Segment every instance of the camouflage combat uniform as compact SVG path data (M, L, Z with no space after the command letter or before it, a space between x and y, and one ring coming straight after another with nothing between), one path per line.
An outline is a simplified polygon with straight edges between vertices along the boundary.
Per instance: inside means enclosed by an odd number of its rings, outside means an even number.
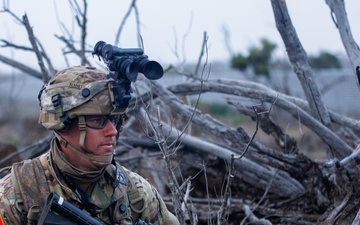
M133 224L139 218L148 223L155 224L179 224L177 218L169 212L157 191L141 176L122 167L113 161L113 155L107 156L96 156L74 148L68 143L64 144L64 140L55 132L66 127L72 120L77 118L80 132L79 139L79 146L83 148L86 135L85 115L124 115L128 105L116 105L115 96L123 96L122 89L115 88L121 83L107 77L107 73L92 67L73 67L58 72L42 89L39 94L40 106L39 123L49 130L53 130L56 137L52 140L50 151L34 159L21 162L13 165L10 173L0 180L0 225L14 225L27 224L26 219L28 211L32 212L41 211L50 193L54 192L63 198L79 208L85 208L95 218L104 224ZM83 194L79 194L79 190L66 179L65 170L70 168L70 164L59 164L59 157L54 157L61 149L60 143L81 157L101 163L106 162L100 173L96 174L96 179L90 180L86 176L86 182L91 184L90 189L86 191L86 200ZM119 122L115 125L119 135L123 123ZM81 171L79 175L83 177L85 172ZM85 171L91 173L95 171Z
M95 183L90 194L91 201L97 206L97 214L95 218L104 224L134 224L134 218L139 218L152 224L179 224L174 215L169 212L157 191L143 178L137 174L128 170L124 167L118 166L121 176L119 185L115 188L113 197L115 202L109 206L109 199L113 192L113 173L115 169L115 165L109 165L106 169L103 177ZM23 196L24 200L24 205L36 202L41 204L41 208L50 192L55 192L74 205L79 207L81 203L80 199L55 170L50 159L50 151L36 158L13 165L13 169L18 168L18 173L22 173L21 180L17 179L17 181L22 188L22 194L26 193L32 196ZM3 221L4 225L14 225L27 224L24 219L24 215L17 208L17 200L12 177L12 173L10 173L0 180L0 215ZM129 204L129 195L134 195L140 201ZM40 182L46 181L45 185ZM20 208L24 206L19 205Z

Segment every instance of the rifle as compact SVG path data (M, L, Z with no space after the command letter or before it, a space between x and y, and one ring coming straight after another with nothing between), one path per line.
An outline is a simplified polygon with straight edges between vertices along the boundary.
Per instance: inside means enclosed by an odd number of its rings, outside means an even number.
M38 221L38 225L54 225L58 224L59 225L63 224L70 225L103 225L95 219L67 201L57 194L53 192L47 197L46 203Z
M53 192L47 197L46 203L42 212L39 218L37 225L103 225L95 219L67 201L57 194ZM152 225L145 222L140 219L138 219L135 225Z

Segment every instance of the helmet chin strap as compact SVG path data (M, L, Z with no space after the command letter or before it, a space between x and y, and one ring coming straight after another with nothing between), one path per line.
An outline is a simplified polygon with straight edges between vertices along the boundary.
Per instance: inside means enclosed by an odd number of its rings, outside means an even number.
M113 155L104 156L100 156L89 153L87 153L84 144L86 133L86 126L84 116L80 116L79 119L79 129L80 131L79 144L82 151L79 150L74 147L68 142L61 137L56 130L54 133L61 145L69 149L73 152L79 156L88 160L95 165L99 167L104 167L112 163Z
M78 125L80 133L79 140L79 144L81 149L85 152L84 149L85 151L85 146L84 141L85 143L86 129L85 116L79 116L78 119Z

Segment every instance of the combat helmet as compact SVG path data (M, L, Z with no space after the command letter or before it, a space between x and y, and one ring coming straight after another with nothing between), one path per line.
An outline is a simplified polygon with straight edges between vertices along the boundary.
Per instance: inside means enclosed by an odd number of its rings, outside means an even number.
M40 110L39 123L49 130L59 130L70 124L72 120L80 116L93 115L104 115L108 114L117 115L124 114L127 108L120 108L115 106L113 93L111 90L114 84L114 80L111 78L107 78L107 72L91 67L78 66L65 69L59 72L51 78L49 82L45 84L39 94Z
M59 72L52 77L48 83L44 85L40 92L38 97L40 102L40 110L39 123L49 130L54 130L54 133L60 144L68 148L81 157L86 158L95 164L100 165L108 165L113 159L113 155L105 156L98 156L87 152L85 146L85 141L87 125L84 118L89 115L117 115L118 120L114 124L118 132L117 137L118 139L122 124L126 116L126 109L129 103L122 104L118 104L119 97L119 93L116 92L118 83L104 71L91 67L77 66L65 69ZM80 134L79 141L79 145L81 149L77 149L69 143L60 135L59 131L69 125L77 119Z

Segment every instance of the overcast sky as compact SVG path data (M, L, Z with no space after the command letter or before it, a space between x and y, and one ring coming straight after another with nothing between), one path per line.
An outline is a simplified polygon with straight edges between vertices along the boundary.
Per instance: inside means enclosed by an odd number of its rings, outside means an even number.
M141 23L141 33L143 40L146 54L152 59L168 63L176 63L180 60L196 61L199 55L204 32L208 34L209 61L214 61L218 60L229 61L230 54L225 46L222 28L226 27L230 32L230 44L235 52L245 52L250 46L259 44L259 40L264 37L276 43L285 56L284 47L280 36L276 28L270 0L172 0L138 0L137 4ZM345 53L339 34L331 19L329 8L324 0L288 0L287 2L291 18L304 49L309 53L314 54L324 49L336 53ZM53 34L62 35L58 19L62 22L71 30L77 29L70 13L68 1L62 0L11 0L10 9L20 17L26 12L36 34L47 50L48 55L52 56L55 66L59 67L63 65L60 48L63 44L55 38ZM88 33L87 42L93 45L101 39L113 45L117 30L130 4L130 0L116 1L112 0L90 1L88 3ZM29 45L25 30L19 25L7 14L0 14L0 38L10 40L18 44ZM358 44L360 40L360 12L360 0L345 0L347 13L353 35ZM125 48L138 47L133 12L122 33L121 40L118 47ZM0 53L23 59L23 54L11 52L2 48ZM179 57L175 57L174 50L178 53ZM1 69L4 64L0 64ZM59 59L57 63L55 59Z

